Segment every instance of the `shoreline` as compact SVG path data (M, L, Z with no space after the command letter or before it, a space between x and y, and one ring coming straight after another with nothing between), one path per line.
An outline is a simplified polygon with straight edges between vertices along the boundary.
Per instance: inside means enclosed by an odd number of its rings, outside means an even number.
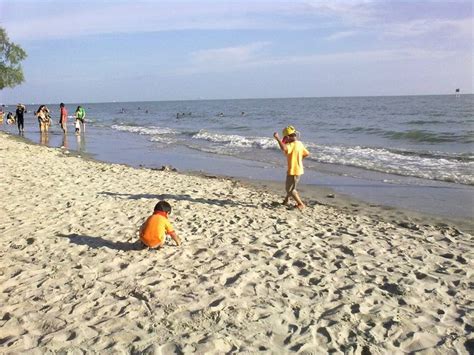
M409 223L422 224L428 224L441 227L451 225L470 234L474 233L474 222L470 219L458 218L435 215L411 210L407 208L396 207L380 204L366 202L342 193L338 193L330 188L302 184L298 189L303 197L309 201L309 205L321 205L333 207L344 211L351 214L367 216L376 215L386 222L394 223L398 220L403 219ZM284 186L280 183L271 181L243 179L237 179L248 184L254 188L261 189L266 192L278 195L279 193L284 198Z
M299 190L304 200L307 200L307 204L314 206L318 204L325 205L341 209L353 214L361 214L365 216L374 215L379 215L385 222L393 222L400 219L404 219L409 223L414 223L419 224L428 223L432 225L451 225L468 233L474 233L474 222L470 218L446 216L430 213L417 211L412 209L395 206L391 206L388 204L364 201L359 198L351 196L346 193L341 193L330 187L311 184L305 184L304 182L299 185ZM203 177L211 176L238 182L256 189L279 196L284 197L284 182L255 178L236 177L217 173L216 174L203 171L185 170L177 172L184 175ZM81 157L81 158L108 164L117 164L126 166L132 168L159 170L160 168L143 165L135 166L125 163L117 163L104 160L97 158L97 154L77 151L73 149L69 149L49 147L64 152L66 150L68 155ZM38 146L42 145L35 142L28 138L3 131L6 134L24 143ZM162 165L168 167L175 167L172 165Z
M303 212L286 208L279 203L281 196L233 179L140 168L75 156L60 149L30 144L0 132L0 165L2 169L0 210L0 350L6 352L67 352L248 353L333 352L408 353L420 351L468 354L472 349L470 308L471 280L474 268L473 236L448 225L432 225L399 218L391 222L383 220L383 209L367 215L325 204L309 204ZM178 248L169 239L161 250L139 248L137 232L158 199L166 199L174 208L169 220L184 243Z
M188 129L194 130L188 126L193 121L179 122L167 124L166 113L175 110L173 106L159 107L157 103L150 107L152 114L146 117L133 105L125 106L130 113L130 118L117 114L112 114L121 106L101 104L89 107L91 114L101 118L96 120L92 119L91 128L84 137L64 136L57 125L53 125L49 138L45 140L40 139L36 124L27 117L25 137L36 143L53 147L67 146L72 151L87 152L94 155L97 160L115 163L121 163L137 167L141 165L154 168L169 164L183 172L202 171L211 174L247 179L270 181L284 181L285 162L277 150L252 150L251 156L240 155L223 151L220 143L214 146L214 138L220 139L219 134L201 137L197 140L181 135ZM337 196L344 195L369 205L387 206L451 220L464 221L471 219L474 214L474 186L426 178L421 175L399 175L381 172L376 169L355 167L350 164L351 153L348 157L349 163L322 163L317 159L306 162L306 171L300 183L319 188L331 188ZM165 133L167 129L178 132L177 144L172 143L174 135L168 141ZM431 170L444 172L446 167L433 164ZM395 162L386 161L387 166L400 163L395 157ZM137 121L138 127L127 128L127 124L134 126L133 120ZM327 148L321 143L322 153ZM242 137L248 143L245 137L250 134L246 133ZM212 111L212 107L207 107L208 113ZM233 136L224 136L224 140ZM318 156L318 148L314 152ZM454 175L457 168L452 169ZM5 127L11 133L12 129Z

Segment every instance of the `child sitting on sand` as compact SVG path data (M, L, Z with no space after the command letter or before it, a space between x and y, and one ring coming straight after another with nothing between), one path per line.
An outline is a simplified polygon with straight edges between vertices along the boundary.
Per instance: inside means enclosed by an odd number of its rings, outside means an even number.
M154 208L154 212L145 222L141 227L139 233L141 242L150 248L155 248L162 247L166 240L166 233L173 239L178 247L182 242L175 232L171 224L168 220L168 216L171 212L171 205L165 201L159 201Z
M303 162L303 158L307 157L309 153L302 142L298 141L295 128L292 126L288 126L283 131L283 141L281 141L277 132L274 133L274 137L277 141L281 150L284 152L287 157L288 168L287 172L286 183L285 185L287 194L283 202L284 205L287 205L291 196L297 203L296 207L301 210L305 207L296 189L298 183L301 175L304 173Z

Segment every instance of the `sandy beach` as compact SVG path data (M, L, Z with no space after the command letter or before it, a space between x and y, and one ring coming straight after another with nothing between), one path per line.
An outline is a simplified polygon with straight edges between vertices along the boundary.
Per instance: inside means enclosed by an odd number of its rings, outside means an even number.
M295 352L304 354L337 353L373 354L421 352L432 354L468 353L473 351L473 239L471 233L457 226L416 219L379 208L365 213L324 203L310 203L303 213L280 205L283 196L230 179L182 174L178 172L135 168L83 159L66 150L29 144L0 132L0 257L0 353L89 352L180 354L267 353L281 354ZM139 248L136 232L159 199L166 199L174 207L170 220L183 241L181 248L169 240L163 249L155 251Z

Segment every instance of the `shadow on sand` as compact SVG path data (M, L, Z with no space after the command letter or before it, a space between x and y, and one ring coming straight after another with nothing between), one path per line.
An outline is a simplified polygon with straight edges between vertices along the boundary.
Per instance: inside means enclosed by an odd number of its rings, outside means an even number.
M142 250L146 248L138 241L130 243L128 242L115 242L104 239L101 237L97 237L75 234L68 234L70 235L62 234L58 234L59 237L68 238L70 242L79 245L86 245L92 248L100 248L105 247L111 249L122 251Z
M165 200L169 199L183 201L183 200L193 202L213 205L222 206L228 205L229 206L235 206L256 208L257 206L253 204L245 203L238 202L230 199L219 199L197 198L193 198L189 195L185 194L181 195L161 194L130 194L124 193L104 192L100 192L99 194L121 198L135 200L144 199Z

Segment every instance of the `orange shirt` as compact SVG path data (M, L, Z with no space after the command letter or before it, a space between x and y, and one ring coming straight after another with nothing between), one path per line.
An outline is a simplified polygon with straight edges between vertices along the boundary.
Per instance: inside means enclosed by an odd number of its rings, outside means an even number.
M143 227L140 232L140 239L143 243L149 247L153 248L161 244L164 239L166 234L171 234L174 230L171 224L168 220L166 212L158 211L151 216L145 222Z
M301 175L304 173L303 162L303 158L309 155L308 151L305 147L301 141L295 141L290 143L286 144L287 150L285 154L287 155L288 169L287 174L295 176Z

